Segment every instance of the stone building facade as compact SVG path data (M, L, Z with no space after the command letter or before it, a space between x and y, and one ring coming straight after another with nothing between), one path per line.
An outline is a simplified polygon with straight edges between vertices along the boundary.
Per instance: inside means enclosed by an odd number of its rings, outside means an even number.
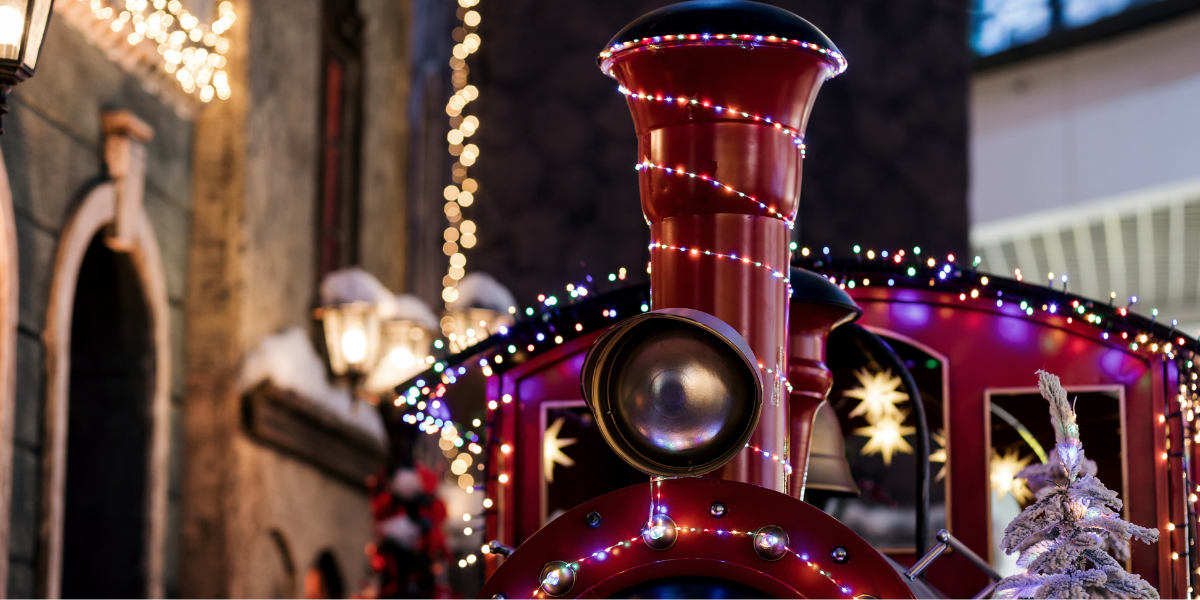
M351 469L324 459L304 443L313 440L363 459L355 432L315 419L295 397L254 399L239 379L244 358L262 337L298 325L319 342L312 313L322 272L358 264L396 291L405 288L409 3L390 0L235 0L224 65L232 94L206 103L163 74L153 47L130 46L79 0L57 0L37 74L14 89L0 142L8 185L0 178L0 476L0 507L12 515L0 525L2 590L12 597L113 594L128 596L297 597L324 585L325 593L350 594L366 575L372 518L363 478L379 454ZM209 0L183 0L182 7L207 24L227 8ZM266 411L290 425L268 432L249 416ZM19 288L9 311L4 299Z

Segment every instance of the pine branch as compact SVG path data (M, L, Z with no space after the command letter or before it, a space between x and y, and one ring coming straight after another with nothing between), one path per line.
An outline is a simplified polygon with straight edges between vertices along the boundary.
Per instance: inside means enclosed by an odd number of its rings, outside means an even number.
M1067 393L1062 387L1058 377L1045 371L1038 370L1040 394L1050 403L1051 422L1054 427L1059 460L1070 482L1076 481L1080 466L1082 445L1079 438L1079 431L1074 412L1067 398Z

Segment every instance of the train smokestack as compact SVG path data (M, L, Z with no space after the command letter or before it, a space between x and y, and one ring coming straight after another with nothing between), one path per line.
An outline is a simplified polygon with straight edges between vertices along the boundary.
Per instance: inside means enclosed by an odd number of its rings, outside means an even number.
M617 80L631 110L638 139L641 205L651 228L651 281L653 309L685 308L713 315L737 331L752 351L763 386L761 415L744 451L739 452L719 471L720 476L786 492L788 423L787 352L790 241L800 193L805 126L820 85L846 68L846 62L831 41L812 24L787 11L761 3L733 0L698 0L668 6L639 18L616 35L599 58L601 71Z

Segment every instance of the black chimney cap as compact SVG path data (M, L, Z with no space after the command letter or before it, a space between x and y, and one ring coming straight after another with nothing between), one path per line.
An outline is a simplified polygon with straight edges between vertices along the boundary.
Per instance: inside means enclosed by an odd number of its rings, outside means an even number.
M837 48L829 38L816 27L801 17L786 10L763 3L744 0L694 0L666 6L646 14L627 25L608 44L606 49L615 50L626 42L669 35L710 34L729 34L782 37L812 44L837 52Z
M864 312L845 291L825 277L815 272L794 267L790 269L789 279L792 289L791 303L801 303L822 304L842 308L853 314L851 320L857 319Z

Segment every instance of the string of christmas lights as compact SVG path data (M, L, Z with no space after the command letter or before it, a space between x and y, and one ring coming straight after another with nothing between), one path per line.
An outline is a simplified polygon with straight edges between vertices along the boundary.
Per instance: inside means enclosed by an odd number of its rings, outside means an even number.
M1171 423L1177 423L1183 433L1183 450L1165 451L1159 459L1169 461L1179 457L1187 520L1197 518L1196 503L1200 488L1187 474L1193 443L1200 444L1200 434L1195 425L1195 414L1200 411L1195 360L1200 343L1178 331L1174 320L1168 325L1158 321L1158 311L1152 309L1150 319L1133 313L1134 298L1125 306L1115 306L1115 294L1110 294L1109 302L1093 301L1067 293L1067 277L1047 278L1053 284L1047 287L976 272L978 257L969 265L960 265L951 254L942 260L924 255L920 249L877 252L856 247L853 259L832 259L828 247L819 253L793 245L799 265L821 273L843 288L880 286L912 288L950 292L962 303L979 302L1012 315L1035 319L1056 318L1070 326L1077 320L1095 328L1097 336L1110 342L1120 341L1127 349L1140 353L1158 353L1175 362L1179 377L1178 410L1157 415L1169 436ZM563 335L585 335L622 314L649 310L646 288L619 288L609 295L581 294L579 288L561 305L554 296L541 296L535 316L464 352L438 361L395 401L419 407L419 402L441 398L455 381L476 364L485 373L523 362L532 356L520 352L518 346L533 352L567 342ZM472 455L489 455L484 444L504 454L507 443L489 436L487 442L473 441L465 434L478 435L445 418L440 426L426 414L419 421L414 415L403 422L424 428L425 433L436 434L450 424L458 437ZM1195 531L1190 522L1179 525L1183 538L1183 548L1172 547L1172 559L1191 561L1190 545ZM496 409L514 399L508 394L489 404L489 423L497 414ZM757 453L787 469L783 458ZM503 485L508 482L508 475L502 472L494 478ZM486 480L490 479L488 461L482 460ZM1189 565L1189 579L1198 573ZM492 502L486 497L485 508Z
M125 34L124 39L130 46L153 44L162 59L161 67L167 74L173 74L184 92L195 96L206 103L215 98L228 99L231 94L228 75L223 69L227 62L224 55L229 51L230 40L222 35L227 32L237 18L231 1L219 2L217 20L210 24L202 23L200 19L184 9L180 0L125 0L119 3L102 0L87 0L91 15L115 34ZM145 14L152 7L154 12Z
M665 46L674 46L696 44L736 44L755 43L772 45L797 46L830 57L836 62L837 67L829 80L845 71L848 65L846 59L840 53L813 43L771 35L725 34L694 33L688 34L670 35L647 37L615 44L600 53L600 59L608 59L621 52L661 48Z
M792 474L793 468L785 459L781 460L778 454L773 455L769 452L763 450L756 446L746 443L743 447L761 455L765 458L779 464L786 474Z
M1127 306L1114 306L1116 294L1111 292L1107 304L1067 294L1068 276L1060 276L1061 289L1054 289L1055 275L1047 273L1048 287L1027 285L1020 270L1015 268L1013 280L979 275L975 270L981 262L981 257L975 256L969 271L955 264L953 254L941 266L934 257L904 269L886 280L888 286L896 285L896 277L908 276L908 286L929 276L928 287L960 285L959 301L965 303L975 301L994 302L996 309L1007 310L1031 318L1040 311L1042 315L1059 317L1069 326L1078 318L1096 328L1101 339L1123 345L1133 352L1163 355L1168 360L1175 362L1180 383L1179 410L1171 412L1165 405L1157 420L1164 428L1165 449L1158 458L1165 463L1177 457L1180 461L1179 476L1183 482L1181 492L1169 494L1184 503L1183 553L1176 549L1173 534L1169 542L1171 561L1185 559L1189 599L1193 594L1195 578L1200 575L1200 568L1193 566L1191 548L1195 541L1191 520L1198 518L1196 505L1200 488L1190 478L1190 460L1193 442L1200 443L1200 432L1193 423L1199 407L1196 392L1197 372L1195 362L1200 343L1179 334L1175 319L1169 327L1157 322L1159 311L1151 308L1149 319L1134 314L1131 309L1137 302L1137 296L1130 296ZM844 288L854 288L857 280L864 286L872 285L868 274L848 275L844 272L869 270L876 266L874 252L868 251L866 264L857 256L854 265L841 261L816 260L812 267L828 270L843 270L842 278L832 275L830 279ZM1170 415L1179 422L1183 450L1171 452ZM897 253L887 262L888 252L880 254L886 264L900 265L903 254ZM1166 529L1173 532L1177 526L1171 521ZM807 258L812 252L805 247L801 253ZM912 254L919 257L921 248L915 247ZM859 255L862 248L855 246L855 254ZM1169 472L1174 472L1176 467L1168 465Z
M727 191L753 203L766 212L768 216L781 220L791 229L794 228L794 221L788 218L771 207L753 197L735 189L730 186L708 176L654 164L647 160L635 165L635 170L654 169L660 170L666 173L695 178L711 182L713 186L723 188Z
M769 116L765 117L755 114L750 114L736 109L713 104L707 101L698 100L694 97L673 97L669 95L636 93L623 86L618 86L618 91L629 98L642 100L663 102L691 106L700 106L713 110L719 114L745 118L772 124L774 128L791 137L794 144L800 148L802 156L804 156L806 147L804 143L804 136L797 129L772 120Z
M609 555L618 555L622 549L631 549L637 541L644 539L641 531L636 536L626 539L621 539L602 549L565 563L566 567L577 573L587 561L601 562L607 559ZM714 529L693 527L678 524L673 527L666 525L655 525L665 533L672 530L678 535L689 533L709 534L719 538L726 536L733 538L754 538L756 531L739 531L735 529L728 530L721 528ZM839 582L827 571L812 561L807 553L785 546L784 551L799 560L834 584L841 592L849 597L853 597L851 588ZM668 511L662 501L662 483L665 478L655 477L651 479L651 516L646 525L648 527L656 514L668 515ZM542 585L558 585L558 573L552 570L530 594L530 598L546 597Z
M442 298L448 305L458 299L457 283L465 276L466 257L462 250L473 248L477 242L477 226L472 220L465 220L462 209L472 206L479 184L468 176L468 168L474 165L480 154L479 146L465 141L476 133L480 124L478 117L462 114L467 105L479 97L478 87L468 84L469 69L465 59L478 50L482 42L477 30L481 20L481 14L472 8L478 5L479 0L458 0L459 8L456 13L462 24L451 33L455 42L449 64L453 70L451 81L455 92L447 103L446 112L450 119L450 130L447 134L448 152L458 160L451 166L452 183L443 189L444 211L449 226L443 232L443 253L449 257L447 274L442 279L443 289Z
M675 251L684 253L688 253L694 256L699 256L701 255L715 257L719 259L726 259L764 269L774 277L783 281L787 287L790 298L792 289L787 274L777 270L766 264L732 254L728 254L695 248L691 248L669 245L656 242L652 242L649 246L650 250L658 249Z

